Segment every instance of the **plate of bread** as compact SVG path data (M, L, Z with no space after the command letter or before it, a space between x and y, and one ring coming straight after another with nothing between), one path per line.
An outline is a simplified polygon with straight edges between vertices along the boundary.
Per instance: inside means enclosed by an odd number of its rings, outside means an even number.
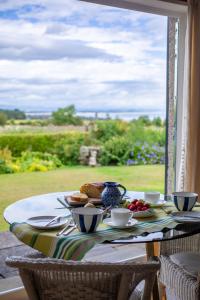
M101 194L104 188L104 183L102 182L98 182L96 183L87 183L81 186L80 188L80 192L77 192L71 195L65 197L65 201L71 206L83 206L87 204L98 205L102 204L101 198Z

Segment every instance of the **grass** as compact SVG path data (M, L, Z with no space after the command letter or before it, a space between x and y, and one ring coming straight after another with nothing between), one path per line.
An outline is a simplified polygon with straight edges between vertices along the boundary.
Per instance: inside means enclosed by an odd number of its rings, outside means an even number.
M134 166L130 167L126 166L112 167L102 167L94 168L77 166L54 170L45 173L41 172L28 173L8 174L0 175L0 231L7 230L8 226L3 217L3 211L8 205L20 199L33 195L70 190L77 190L83 183L99 181L118 181L130 190L141 191L149 191L153 190L157 191L164 192L164 165L149 165L147 166Z

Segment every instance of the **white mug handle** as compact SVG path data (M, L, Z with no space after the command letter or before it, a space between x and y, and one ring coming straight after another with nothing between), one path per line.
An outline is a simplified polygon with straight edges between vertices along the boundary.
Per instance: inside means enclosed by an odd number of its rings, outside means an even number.
M129 221L133 216L133 212L130 211L129 214L130 214Z

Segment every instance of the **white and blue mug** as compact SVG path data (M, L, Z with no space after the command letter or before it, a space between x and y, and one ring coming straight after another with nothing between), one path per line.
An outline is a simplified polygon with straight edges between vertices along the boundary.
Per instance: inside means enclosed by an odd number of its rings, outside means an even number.
M195 204L198 198L198 194L190 192L176 192L172 193L172 198L176 207L179 211L191 211Z
M102 209L85 207L78 207L80 208L75 208L71 211L73 219L77 227L80 232L90 233L95 232L98 226L102 220L104 211Z

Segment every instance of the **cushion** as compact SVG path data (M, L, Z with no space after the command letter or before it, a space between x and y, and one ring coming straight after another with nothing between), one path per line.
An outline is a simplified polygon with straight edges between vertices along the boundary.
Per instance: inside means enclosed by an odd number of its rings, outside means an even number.
M182 253L178 253L171 255L170 254L170 259L177 265L182 268L188 273L192 276L197 277L199 272L200 275L200 253L194 252L180 252Z

